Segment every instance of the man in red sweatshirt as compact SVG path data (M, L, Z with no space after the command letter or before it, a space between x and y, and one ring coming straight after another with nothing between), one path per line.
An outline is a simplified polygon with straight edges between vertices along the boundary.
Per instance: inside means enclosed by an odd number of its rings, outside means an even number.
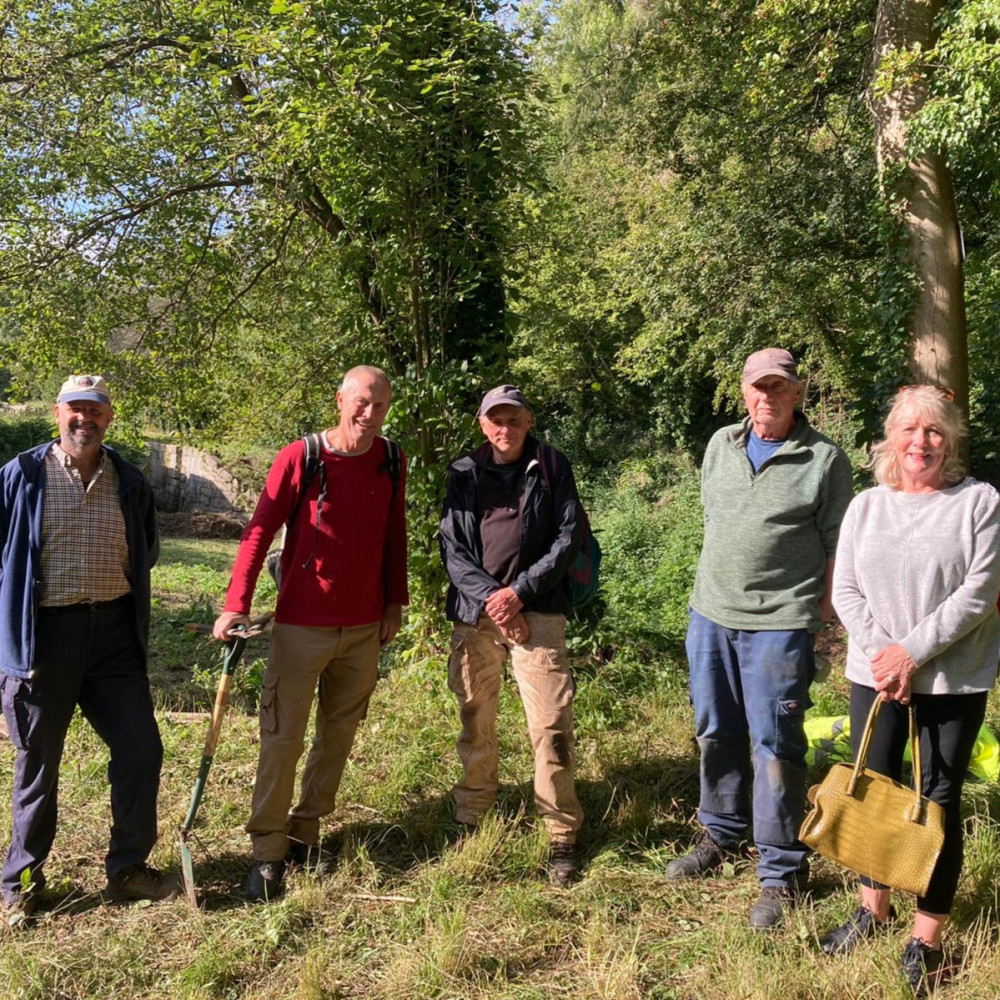
M392 445L378 435L392 397L388 379L380 369L362 365L347 372L336 395L340 423L321 434L320 472L307 481L304 441L290 443L277 454L252 518L242 536L223 611L212 630L217 639L226 639L233 626L247 624L255 584L275 534L288 524L281 560L281 579L268 664L264 674L260 710L260 752L248 830L252 840L253 862L245 893L250 900L271 900L280 894L287 862L322 875L330 869L330 858L320 850L320 818L332 812L343 769L378 676L379 650L395 636L401 624L402 605L408 602L405 508L405 459L399 454L394 475ZM299 802L291 809L296 768L302 754L310 710L318 689L316 731L303 772Z

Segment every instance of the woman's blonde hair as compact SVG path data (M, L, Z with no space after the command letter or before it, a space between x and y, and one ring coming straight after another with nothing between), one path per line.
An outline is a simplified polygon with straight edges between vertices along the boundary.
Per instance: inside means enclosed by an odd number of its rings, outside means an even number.
M917 385L903 387L897 394L885 422L885 438L873 446L871 463L876 481L894 488L900 488L900 470L892 441L893 432L898 428L903 414L912 414L935 426L942 433L945 449L945 458L941 471L941 478L946 487L960 483L967 473L960 452L960 443L967 433L965 420L950 391L931 385Z

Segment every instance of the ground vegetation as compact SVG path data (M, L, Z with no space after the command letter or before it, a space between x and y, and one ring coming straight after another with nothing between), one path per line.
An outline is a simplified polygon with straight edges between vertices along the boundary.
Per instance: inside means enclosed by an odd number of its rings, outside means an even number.
M912 902L901 901L901 930L847 960L829 959L818 950L817 936L846 917L855 904L856 885L825 861L814 865L811 898L777 934L754 934L745 923L757 889L751 857L726 867L719 878L682 886L662 878L664 864L693 841L698 765L679 649L577 650L578 732L587 876L570 890L548 888L544 878L545 838L531 816L532 761L517 693L506 681L500 705L501 795L497 810L474 835L455 827L448 790L460 771L453 746L459 723L440 653L419 662L388 660L343 783L337 814L323 825L323 845L337 854L336 872L323 882L295 874L284 899L270 906L245 904L240 893L249 862L245 823L256 759L255 687L267 646L266 637L248 645L199 816L193 848L201 910L184 902L116 907L100 900L108 822L106 758L96 735L79 719L70 729L62 771L60 828L51 860L45 910L34 930L2 940L0 977L9 1000L292 1000L434 1000L546 1000L567 995L589 1000L836 1000L849 996L901 1000L908 995L896 967ZM168 868L179 863L173 833L186 812L221 664L219 645L182 627L187 620L211 621L211 601L227 577L236 541L170 537L155 571L151 678L166 752L155 863ZM956 967L947 995L955 1000L992 997L999 972L996 944L997 872L1000 865L1000 795L994 785L975 784L966 791L967 858L948 945ZM817 712L843 714L847 688L835 665L831 680L813 688ZM8 822L11 744L0 737L0 825ZM988 715L996 726L1000 712L994 697Z

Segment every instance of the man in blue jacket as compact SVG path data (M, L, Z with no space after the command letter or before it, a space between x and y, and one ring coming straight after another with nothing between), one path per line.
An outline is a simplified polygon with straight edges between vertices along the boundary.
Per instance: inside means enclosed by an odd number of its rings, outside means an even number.
M566 572L581 543L582 513L569 460L529 435L534 419L519 389L507 384L486 392L477 417L487 441L474 452L452 463L441 528L442 557L451 582L447 598L447 617L454 623L449 664L449 685L458 700L463 728L457 746L465 775L454 791L457 819L462 825L475 826L495 800L498 784L497 710L504 663L508 653L523 702L535 758L535 803L550 835L549 874L554 884L567 885L580 877L580 863L576 840L583 816L575 791L572 705L574 689L565 642L566 616L570 608L565 585Z
M146 668L150 604L150 570L159 552L151 488L140 470L101 444L113 416L109 390L102 376L71 376L61 388L54 410L60 437L21 454L0 468L0 697L9 735L17 751L13 778L11 842L2 869L3 916L9 927L24 927L35 910L46 879L43 870L56 833L58 773L66 734L77 705L109 749L112 825L106 862L107 896L113 900L165 899L177 894L178 881L145 864L157 838L156 807L163 750L154 714Z

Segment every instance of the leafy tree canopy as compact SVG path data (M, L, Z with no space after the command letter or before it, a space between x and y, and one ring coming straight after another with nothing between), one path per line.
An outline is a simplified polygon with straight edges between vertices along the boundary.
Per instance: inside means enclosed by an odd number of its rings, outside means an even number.
M739 361L748 351L772 342L791 348L802 360L824 414L853 413L842 439L876 434L882 405L904 376L915 281L898 225L880 198L874 150L872 55L877 4L868 0L838 0L808 4L795 0L716 0L698 5L677 0L569 0L537 6L532 61L552 100L546 195L533 198L515 300L522 319L517 336L532 371L549 354L562 362L553 371L581 417L567 419L588 448L652 430L656 440L698 444L725 409L725 420L739 409ZM928 101L912 125L911 144L947 148L968 236L966 241L972 351L995 342L996 268L991 265L998 169L995 148L995 96L1000 77L994 2L949 6L936 50L923 60L935 68ZM992 395L992 364L978 369L979 413ZM647 417L643 426L626 415L637 410ZM906 53L896 63L905 72Z
M526 75L490 3L455 0L350 0L172 3L165 0L46 0L7 6L0 43L0 115L7 153L0 167L1 280L11 293L4 307L5 329L14 328L6 360L22 393L40 389L69 366L107 371L117 378L134 410L140 400L168 423L219 426L240 421L278 441L330 408L334 377L351 364L368 360L420 379L454 359L471 359L502 348L505 325L502 265L507 196L525 180L526 135L519 110Z

